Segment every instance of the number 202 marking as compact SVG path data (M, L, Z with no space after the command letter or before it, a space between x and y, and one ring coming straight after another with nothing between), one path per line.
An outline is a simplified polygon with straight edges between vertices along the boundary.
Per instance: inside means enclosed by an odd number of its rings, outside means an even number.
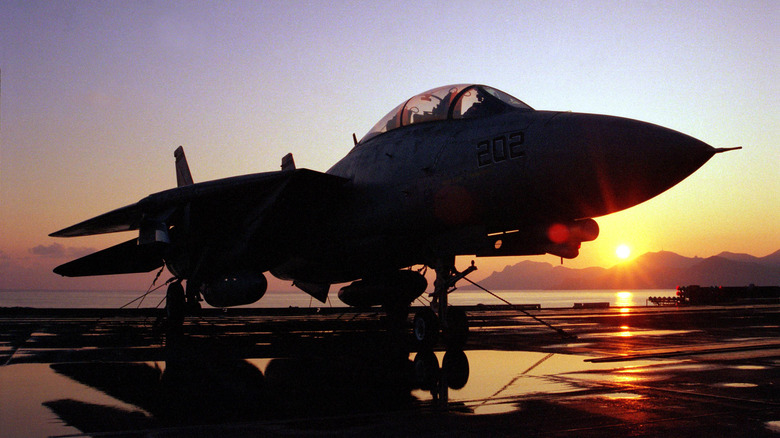
M480 141L477 145L477 152L478 166L481 167L504 161L508 159L515 159L525 155L522 145L524 144L524 132L519 131L512 133L498 136L488 140Z

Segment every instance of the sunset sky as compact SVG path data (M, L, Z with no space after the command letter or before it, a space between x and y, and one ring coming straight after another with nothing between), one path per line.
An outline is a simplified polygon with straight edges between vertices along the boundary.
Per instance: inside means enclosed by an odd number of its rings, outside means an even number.
M0 289L145 289L155 274L82 279L61 278L50 272L54 266L86 253L132 238L131 233L65 240L47 237L51 232L176 185L172 150L184 144L195 181L279 169L281 156L292 151L298 166L324 172L351 149L353 131L359 138L393 107L415 94L445 84L472 82L487 84L512 94L537 109L610 114L651 122L689 134L715 147L744 146L743 150L717 155L684 182L645 204L597 220L602 233L595 242L583 244L580 258L564 262L570 267L611 266L620 262L615 249L624 243L634 255L666 249L687 256L711 256L725 250L763 256L780 249L780 80L780 1L687 2L513 1L380 2L350 1L153 2L25 1L3 0L0 9ZM478 259L478 279L522 259ZM558 263L558 258L547 256L533 259Z

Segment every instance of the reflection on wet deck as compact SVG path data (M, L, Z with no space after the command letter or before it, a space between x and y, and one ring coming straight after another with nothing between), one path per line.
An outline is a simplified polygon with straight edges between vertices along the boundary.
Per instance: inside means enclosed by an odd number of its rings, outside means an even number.
M0 435L57 435L120 432L177 436L197 433L287 435L296 433L354 435L424 435L456 432L466 434L511 434L519 429L529 434L572 436L623 436L630 434L697 436L704 429L719 436L769 436L780 418L780 350L778 307L692 310L686 312L633 309L628 314L615 310L534 312L551 324L577 335L579 340L565 342L556 333L512 311L472 312L473 335L464 351L416 353L406 335L390 335L379 313L264 314L260 311L213 313L186 322L184 339L167 343L154 313L52 315L44 312L0 313L0 395L0 415Z

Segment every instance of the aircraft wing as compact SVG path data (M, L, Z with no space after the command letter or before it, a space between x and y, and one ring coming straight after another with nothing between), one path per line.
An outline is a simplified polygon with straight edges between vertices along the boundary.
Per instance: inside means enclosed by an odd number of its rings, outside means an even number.
M55 269L56 273L66 276L82 276L145 272L161 267L164 262L160 246L139 244L143 240L145 224L171 226L186 215L205 215L207 229L199 232L214 232L217 240L224 243L230 236L222 236L217 228L230 230L230 235L246 237L246 233L252 233L261 223L245 218L274 216L277 223L291 222L317 208L316 203L327 202L347 180L341 177L304 169L297 169L240 176L183 186L150 195L136 203L103 214L50 234L53 237L71 237L136 230L140 230L140 239L134 239L64 264Z
M331 187L342 184L346 179L336 176L305 169L270 172L227 178L184 186L150 195L137 203L116 209L50 234L51 237L72 237L138 230L144 220L164 221L173 213L176 208L193 202L218 207L222 204L246 202L250 200L255 202L265 193L270 194L280 185L292 183L299 191L302 185L310 187L312 191L321 191L323 187Z
M140 221L144 214L137 203L117 209L50 234L51 237L73 237L127 231L138 229L140 225Z

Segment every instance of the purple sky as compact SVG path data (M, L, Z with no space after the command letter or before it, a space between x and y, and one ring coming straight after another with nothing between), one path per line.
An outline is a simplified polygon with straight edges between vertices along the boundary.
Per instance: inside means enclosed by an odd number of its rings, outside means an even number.
M623 242L636 254L667 249L688 256L709 256L725 250L763 256L780 248L780 220L778 52L778 1L715 2L419 2L162 2L16 1L0 1L0 67L2 74L0 121L0 288L144 287L153 275L83 280L59 279L50 269L69 258L131 238L130 234L66 240L46 237L51 232L175 185L172 151L184 144L195 181L277 169L282 155L293 151L298 166L324 171L350 150L353 131L360 138L378 119L403 100L422 91L449 83L480 82L499 88L537 108L611 114L653 122L692 135L716 147L744 146L744 150L716 156L694 175L666 193L638 207L598 220L603 232L596 242L584 244L581 257L566 264L575 267L616 264L615 248ZM519 259L478 260L481 276Z

